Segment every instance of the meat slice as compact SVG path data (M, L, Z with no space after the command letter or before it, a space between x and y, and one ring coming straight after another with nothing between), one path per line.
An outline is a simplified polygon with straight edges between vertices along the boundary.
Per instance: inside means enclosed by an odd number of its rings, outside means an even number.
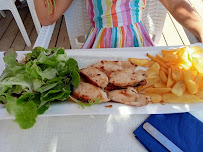
M80 74L86 78L84 79L86 79L91 83L95 85L104 89L108 84L108 78L106 74L98 69L94 67L86 67L88 68L84 68L80 70Z
M128 89L116 90L110 91L108 94L109 99L113 101L129 105L138 106L143 106L147 105L150 100L150 98L146 96L139 94L137 92L134 88L130 87L126 88Z
M109 76L111 72L113 72L119 70L132 69L130 70L134 71L134 69L138 66L128 61L110 61L102 60L102 61L97 63L91 66L97 68L102 71Z
M89 83L84 82L80 82L80 83L78 87L73 93L74 97L78 97L76 98L84 100L87 101L89 101L93 99L93 100L97 100L99 98L101 103L104 102L108 102L109 100L107 96L106 92L105 92L100 88L93 85Z
M111 73L109 77L109 82L110 84L124 88L130 86L144 85L146 84L146 72L142 70L139 70L135 72L132 72L131 69L127 69L127 70L116 71Z

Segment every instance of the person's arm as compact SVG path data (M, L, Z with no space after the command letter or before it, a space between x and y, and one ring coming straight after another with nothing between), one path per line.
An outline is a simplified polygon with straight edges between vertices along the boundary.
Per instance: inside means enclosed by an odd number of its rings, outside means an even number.
M193 9L189 3L184 0L160 0L160 1L170 13L181 25L192 33L200 39L200 43L201 41L203 44L203 20L201 16Z
M34 0L35 7L38 18L42 26L43 25L50 25L57 21L60 18L70 5L72 1L73 0L55 0L56 4L56 13L54 10L52 15L48 14L48 9L47 5L45 8L44 0Z

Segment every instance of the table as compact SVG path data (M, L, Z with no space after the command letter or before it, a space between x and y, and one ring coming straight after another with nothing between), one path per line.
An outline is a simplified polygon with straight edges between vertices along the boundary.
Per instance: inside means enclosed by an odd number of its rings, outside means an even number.
M135 139L133 132L150 114L127 114L123 113L121 114L91 115L56 116L38 117L37 122L33 128L27 130L23 130L19 128L19 126L10 119L0 120L0 152L56 152L104 152L102 151L109 152L133 152L135 151L144 152L148 151ZM203 122L203 110L198 112L191 112L193 115Z
M133 132L149 115L88 115L86 116L73 116L51 117L46 117L38 118L36 123L34 127L28 130L21 130L18 125L11 120L0 120L0 151L3 152L69 152L124 152L133 152L137 151L142 152L148 152L135 138ZM192 114L198 118L203 122L203 112L192 112Z

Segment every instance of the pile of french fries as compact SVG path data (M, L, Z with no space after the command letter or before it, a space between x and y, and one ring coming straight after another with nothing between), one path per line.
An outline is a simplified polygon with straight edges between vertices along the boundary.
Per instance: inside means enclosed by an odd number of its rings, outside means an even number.
M203 102L203 57L200 55L203 53L203 49L197 46L191 47L185 46L187 47L170 50L161 50L162 55L156 54L156 58L147 53L147 55L150 59L129 58L129 61L139 66L148 67L147 74L147 84L143 86L140 86L136 88L139 93L149 96L151 99L152 103L186 103Z

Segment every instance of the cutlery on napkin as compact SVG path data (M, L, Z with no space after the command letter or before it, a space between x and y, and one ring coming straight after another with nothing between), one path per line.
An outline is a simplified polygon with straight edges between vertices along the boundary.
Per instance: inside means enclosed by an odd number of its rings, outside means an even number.
M150 151L155 152L165 152L171 151L161 144L161 142L156 139L151 135L144 129L146 126L143 129L143 125L147 122L149 123L168 139L173 144L181 150L185 152L199 152L203 150L203 123L189 113L180 113L178 114L159 114L149 116L133 133L134 133L137 139L144 147Z
M179 148L167 138L155 128L149 123L147 122L143 124L143 128L153 137L159 142L166 148L170 151L173 152L184 152Z

